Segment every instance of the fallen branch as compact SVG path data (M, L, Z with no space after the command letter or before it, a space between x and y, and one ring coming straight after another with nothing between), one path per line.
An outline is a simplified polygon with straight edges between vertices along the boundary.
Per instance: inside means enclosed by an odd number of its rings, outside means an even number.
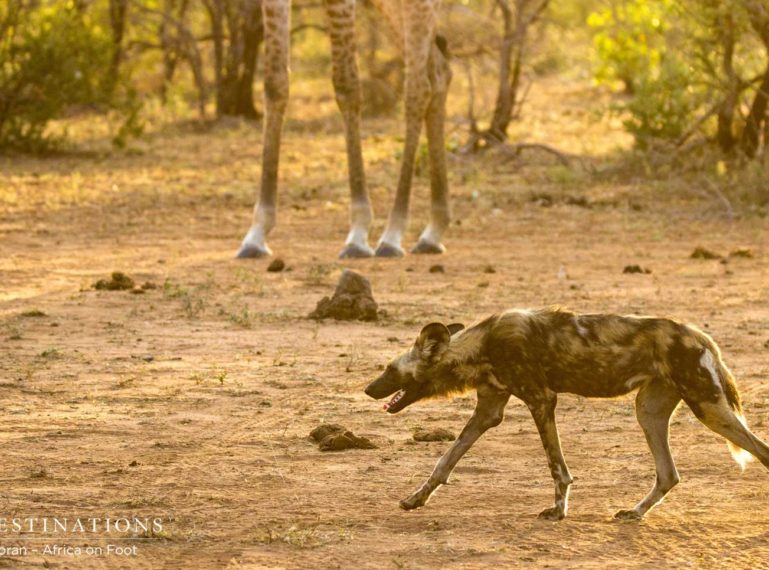
M566 167L571 167L571 162L567 154L555 148L545 144L539 143L518 143L512 144L502 143L497 146L498 149L504 153L516 158L520 156L524 150L528 150L535 149L543 151L553 155Z

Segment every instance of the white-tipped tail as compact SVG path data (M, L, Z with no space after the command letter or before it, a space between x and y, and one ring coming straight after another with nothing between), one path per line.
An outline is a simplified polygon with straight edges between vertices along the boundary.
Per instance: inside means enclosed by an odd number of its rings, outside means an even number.
M728 447L733 458L740 467L743 472L749 462L751 462L754 458L752 454L727 440ZM742 414L735 413L736 417L745 428L748 428L746 420Z

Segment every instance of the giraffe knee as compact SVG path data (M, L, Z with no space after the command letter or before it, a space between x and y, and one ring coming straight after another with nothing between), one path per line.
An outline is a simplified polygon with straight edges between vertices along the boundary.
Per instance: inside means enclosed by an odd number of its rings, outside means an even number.
M264 91L267 104L274 108L285 109L289 96L289 83L287 71L285 74L279 74L266 77L264 83Z
M356 113L360 111L361 103L361 93L359 80L356 73L335 73L332 79L335 92L336 101L339 108L343 113L349 111Z

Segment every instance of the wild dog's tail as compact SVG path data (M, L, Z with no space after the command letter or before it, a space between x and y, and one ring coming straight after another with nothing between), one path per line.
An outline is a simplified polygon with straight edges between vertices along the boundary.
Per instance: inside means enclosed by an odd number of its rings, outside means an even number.
M735 381L731 372L723 361L719 347L709 335L698 329L692 327L705 344L705 352L700 362L720 383L729 407L736 418L749 434L750 432L742 408L741 398ZM727 438L727 445L732 456L743 472L748 463L755 459L753 455Z
M727 402L741 424L748 430L747 422L743 414L741 400L736 384L732 375L726 366L721 362L719 357L718 368L719 374ZM742 470L744 471L748 463L754 459L753 455L744 449L727 440L727 444L731 454Z

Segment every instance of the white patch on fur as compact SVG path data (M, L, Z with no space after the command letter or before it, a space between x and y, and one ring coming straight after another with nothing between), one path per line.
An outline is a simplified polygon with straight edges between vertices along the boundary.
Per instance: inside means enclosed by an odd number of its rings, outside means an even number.
M629 390L633 390L641 384L649 380L651 376L644 374L639 374L632 377L625 381L625 387Z
M396 367L401 375L412 374L416 374L417 363L417 359L413 357L410 351L401 355L394 363Z
M506 391L508 390L493 374L489 372L486 376L486 380L487 380L489 384L500 390Z
M588 334L588 330L579 322L579 319L576 315L573 320L578 334L583 338L586 338Z
M718 372L716 371L715 364L712 353L709 349L705 349L703 352L699 362L701 366L707 370L710 374L712 379L715 386L719 391L724 390Z
M752 454L727 440L728 447L733 458L738 464L743 472L749 462L753 461L754 458ZM736 417L747 430L748 426L745 417L741 414L735 413Z

